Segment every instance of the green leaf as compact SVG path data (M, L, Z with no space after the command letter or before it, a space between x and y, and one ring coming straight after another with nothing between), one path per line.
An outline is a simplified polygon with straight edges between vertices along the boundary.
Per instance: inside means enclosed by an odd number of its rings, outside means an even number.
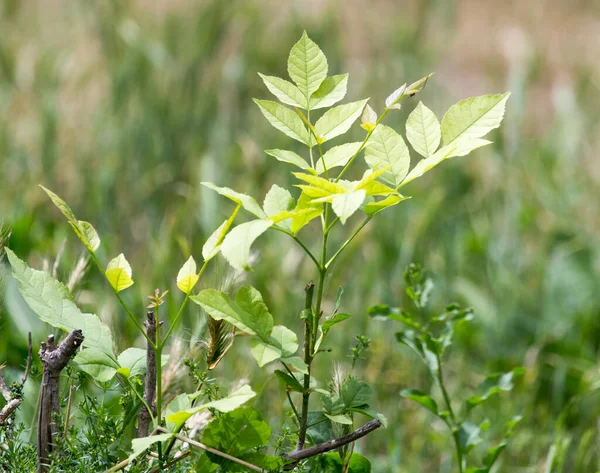
M220 250L222 254L233 267L240 270L249 270L250 250L251 246L256 239L270 228L275 223L271 220L254 220L237 226L227 234L221 246Z
M276 216L282 212L290 211L294 209L294 199L289 191L275 184L274 184L266 195L263 205L264 211L268 218ZM291 219L287 219L283 221L277 222L279 226L286 228L287 230L291 230Z
M443 118L441 126L443 144L447 146L458 140L463 141L468 141L482 137L492 130L499 127L503 118L507 101L509 97L510 93L489 95L474 97L463 100L452 106L450 108Z
M289 356L291 357L282 358L281 361L292 367L297 370L301 373L305 374L309 374L308 368L306 364L300 357L296 356Z
M302 192L298 200L295 210L298 213L292 218L291 231L295 235L308 223L322 214L324 210L322 204L318 203L313 203L311 198L306 193ZM308 210L308 212L299 212L304 210Z
M269 338L266 342L262 340L256 339L251 340L251 351L257 362L260 367L277 359L290 357L298 350L298 342L296 334L292 331L283 326L279 325L274 327Z
M280 370L275 370L274 373L279 380L287 391L300 392L304 392L304 388L296 378L292 376L288 373Z
M379 420L382 424L385 429L388 425L388 419L382 414L378 412L373 409L367 408L353 408L349 410L353 412L359 413L368 417Z
M219 244L219 241L223 235L227 232L229 225L228 226L229 219L227 219L215 230L207 240L203 246L202 251L203 260L207 261L211 259L219 253L222 241Z
M511 391L514 387L514 379L518 376L522 376L525 372L525 368L520 367L506 373L497 373L485 379L478 387L478 394L470 398L466 401L466 405L467 409L471 409L484 402L497 393Z
M325 413L325 416L331 420L332 422L345 425L352 425L352 420L349 416L344 414L332 415Z
M93 254L100 245L101 241L96 231L91 223L79 220L79 227L84 238L83 237L82 241L85 245Z
M468 421L465 421L460 424L458 432L459 443L462 450L465 454L472 450L472 449L482 441L482 439L480 435L481 431L481 427Z
M313 445L315 445L335 439L335 436L332 429L331 421L327 418L323 412L319 411L308 411L308 423L307 436Z
M242 205L242 207L260 219L265 219L266 216L259 205L254 198L245 194L239 193L227 187L219 187L210 182L201 182L202 185L210 189L211 189L237 203Z
M361 127L367 131L370 132L374 130L376 126L377 119L378 117L376 112L372 109L370 105L367 104L364 109L361 118Z
M94 253L100 244L100 239L95 229L90 223L78 220L66 202L57 195L45 187L40 185L40 186L51 199L54 204L64 215L79 239L90 252Z
M198 277L196 263L191 255L184 264L180 270L177 277L177 285L180 290L185 294L190 294L193 289L200 278Z
M337 415L345 411L346 407L343 400L338 396L330 394L325 394L321 396L321 400L324 408L328 414L333 415Z
M321 84L318 90L315 91L310 98L310 110L312 110L329 107L340 101L345 97L347 90L348 74L343 74L326 78Z
M312 142L311 137L301 118L296 112L291 110L276 102L271 101L254 99L254 101L259 107L265 117L274 127L288 136L308 146L312 146Z
M400 105L399 104L400 100L404 97L404 93L406 89L406 84L404 84L393 92L386 98L385 103L386 108L390 108L391 109L395 108L400 109Z
M327 111L322 117L318 119L315 125L315 132L317 136L325 140L329 140L343 134L348 131L351 126L358 118L361 114L365 105L368 101L368 99L363 100L342 105L333 108Z
M360 190L340 195L333 198L332 203L332 208L335 214L339 217L342 224L345 224L348 218L354 214L361 206L366 196L366 191L362 189Z
M313 171L308 162L293 151L276 149L272 149L270 150L265 150L265 153L275 158L279 161L287 163L292 164L300 168L309 171Z
M324 154L323 159L319 159L316 166L316 170L317 174L321 174L325 171L325 167L329 170L335 167L345 166L348 162L359 150L362 145L362 142L353 142L333 147ZM322 163L324 159L326 166Z
M440 416L438 409L436 401L430 397L430 396L415 389L404 389L400 394L402 397L413 400L427 409L436 415Z
M127 377L132 377L144 375L146 368L146 350L138 348L132 347L123 351L118 357L118 361L121 368L128 370ZM162 366L165 366L168 362L168 356L163 354L162 361Z
M380 124L376 128L371 137L367 143L365 151L365 159L368 165L372 168L391 167L382 176L383 179L394 187L396 187L401 183L408 173L410 162L410 156L408 148L401 136L390 127Z
M132 447L133 453L129 456L129 460L132 461L146 451L150 447L155 444L159 442L163 442L171 439L174 434L170 433L165 433L163 434L155 435L148 437L137 438L132 440Z
M288 60L288 72L291 78L298 86L307 99L318 89L327 76L328 67L327 60L324 54L316 44L308 36L305 31L300 39L292 48Z
M368 459L357 453L348 453L351 455L347 472L343 469L347 458L343 461L338 453L328 453L323 456L323 464L327 473L372 473L371 465Z
M314 199L323 197L346 193L347 189L342 185L317 176L314 176L310 174L300 173L293 173L293 175L300 180L309 184L309 186L300 185L300 187L307 196Z
M411 113L408 118L406 124L406 133L408 140L416 151L423 156L427 158L432 156L439 146L441 139L441 130L439 122L434 113L421 102L420 102Z
M115 376L120 367L119 363L114 359L114 355L109 355L106 351L96 348L87 348L78 352L74 360L80 368L94 378L97 382L108 382Z
M351 317L351 314L344 313L340 313L335 315L327 320L322 324L322 327L324 334L327 334L330 329L335 325L344 321Z
M109 262L106 269L105 275L110 284L117 293L129 287L134 284L132 277L132 270L130 265L122 253Z
M12 268L12 275L17 280L19 291L30 308L39 316L42 321L67 332L81 329L85 338L82 344L85 347L96 348L110 356L114 359L112 337L109 329L96 315L88 313L82 313L73 301L69 292L65 286L45 272L32 269L23 261L18 258L12 250L5 248L6 253Z
M234 301L225 293L212 289L207 289L190 298L193 301L202 307L210 316L216 320L225 320L233 325L242 331L251 335L258 335L264 340L268 340L273 328L273 319L266 306L259 292L250 286L246 286L239 290Z
M248 385L244 385L226 397L221 399L209 402L201 406L203 409L212 408L224 413L230 412L236 409L257 395Z
M400 195L391 195L379 201L375 201L367 203L364 207L364 211L369 215L374 215L379 212L385 209L393 206L405 200L411 199L407 197Z
M447 159L453 155L457 148L455 147L441 147L434 155L429 158L423 159L417 163L417 164L410 172L402 182L402 186L406 185L424 174L446 159Z
M306 109L307 100L305 94L302 93L298 87L288 81L277 77L264 75L259 73L259 75L270 92L274 94L281 102L291 106Z
M373 400L374 392L371 386L367 383L354 378L349 378L343 385L341 391L341 397L346 408L356 408L369 406Z
M230 455L238 457L247 452L268 444L271 434L271 430L269 426L255 409L248 407L243 407L230 412L226 413L211 421L203 433L202 441L207 445ZM210 457L213 462L221 465L225 471L233 471L228 468L232 463L222 458L211 454Z

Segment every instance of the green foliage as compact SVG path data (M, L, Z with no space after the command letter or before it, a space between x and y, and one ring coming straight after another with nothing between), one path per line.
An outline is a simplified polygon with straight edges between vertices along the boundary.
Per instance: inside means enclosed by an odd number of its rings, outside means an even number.
M265 153L302 170L291 174L297 181L295 194L274 183L260 205L255 197L207 182L201 184L236 203L235 211L208 237L202 249L203 265L199 268L191 255L172 279L184 296L175 316L167 319L160 311L168 292L157 289L148 307L158 322L157 337L152 339L120 293L134 284L132 267L122 253L104 267L97 251L101 240L91 224L78 220L67 204L54 193L44 188L80 239L156 359L155 410L145 400L138 377L144 374L147 357L142 349L128 348L116 358L109 329L94 315L80 312L67 289L51 275L31 269L11 252L7 253L24 299L41 319L62 330L84 329L85 347L74 361L107 391L116 381L129 397L123 428L133 429L137 411L142 404L151 415L155 433L132 441L127 459L136 466L166 468L170 461L178 462L171 449L185 445L178 433L192 430L187 423L194 415L209 411L213 417L201 434L203 443L214 449L196 459L205 471L244 471L248 467L271 470L282 468L284 459L261 452L271 442L271 428L254 407L240 407L257 395L247 384L225 397L207 374L226 355L236 335L250 336L250 350L259 367L278 360L284 369L275 371L292 410L298 450L318 439L351 432L359 415L388 422L375 408L375 391L368 383L353 375L355 365L370 345L370 339L360 334L351 353L352 367L348 375L337 374L324 390L316 372L314 359L332 351L323 346L325 338L351 315L339 311L342 291L338 293L333 313L324 318L324 291L331 267L376 214L407 199L398 190L446 159L463 155L490 142L481 138L501 124L508 94L485 96L464 100L451 107L440 124L431 110L419 103L406 122L406 137L416 152L425 157L411 169L411 154L401 134L383 123L386 116L422 90L431 75L396 89L386 100L379 117L367 99L337 105L347 92L348 74L328 76L329 68L325 55L305 32L290 52L287 71L291 80L260 74L265 86L280 102L254 99L262 114L274 128L306 146L305 157L292 150L270 149ZM193 293L210 261L220 254L236 271L249 270L253 243L270 229L290 236L314 264L317 283L307 285L305 304L297 320L304 332L303 356L297 356L300 338L292 328L275 324L280 311L270 312L261 293L253 286L244 286L231 298L229 290L206 289ZM207 346L206 371L202 371L191 361L196 382L193 394L179 393L168 403L163 403L164 349L190 299L207 314L210 337ZM398 340L412 347L424 360L442 389L442 356L451 343L454 325L471 314L451 305L445 314L431 321L444 327L438 334L429 324L409 323L411 330L398 333ZM485 424L476 425L454 416L448 400L448 411L439 412L435 400L417 391L405 392L449 424L460 452L459 460L477 444ZM297 467L320 464L322 471L371 472L370 461L346 445ZM470 409L498 392L512 389L512 379L501 376L485 381L478 395L467 400ZM409 295L420 309L426 306L430 284L414 269L406 275L411 287ZM362 140L330 145L329 141L348 133L360 116L364 132ZM363 220L333 248L332 230L343 232L358 215ZM383 308L391 318L410 322L414 317L408 313ZM320 393L323 410L309 411L311 394ZM241 208L253 215L252 220L234 224ZM309 249L313 240L321 240L317 256ZM489 468L502 449L489 452ZM349 169L356 170L360 179L348 180ZM302 396L300 409L291 393ZM317 429L308 419L325 424ZM307 224L319 218L321 226ZM363 151L366 164L357 159ZM166 332L160 325L167 320Z
M408 330L397 332L396 336L398 341L414 350L424 362L441 394L442 403L436 401L433 396L415 389L404 389L400 395L419 404L444 422L447 426L455 443L457 464L459 472L474 473L488 473L492 468L507 445L521 417L517 416L505 424L503 439L500 444L489 449L482 460L483 466L467 468L467 455L484 440L480 435L491 427L487 419L477 424L467 419L474 407L485 402L494 394L511 391L514 387L514 378L524 374L524 369L519 367L507 373L495 374L486 378L480 385L476 394L465 401L462 409L456 410L444 377L444 353L451 346L457 324L471 320L473 312L469 309L463 309L454 303L448 306L442 315L430 317L428 321L419 320L418 314L405 310L384 305L374 306L369 309L369 313L372 317L396 320L408 326ZM426 308L434 283L418 265L410 265L405 271L406 293L420 314Z

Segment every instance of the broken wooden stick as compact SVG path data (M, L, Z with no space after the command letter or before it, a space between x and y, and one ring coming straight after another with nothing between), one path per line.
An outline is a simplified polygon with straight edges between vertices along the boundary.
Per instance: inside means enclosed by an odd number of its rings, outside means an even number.
M60 432L53 420L53 416L60 413L59 382L60 374L85 339L81 330L75 330L68 335L58 346L55 344L54 335L49 335L46 342L42 342L39 354L43 368L43 374L40 397L40 405L38 425L38 444L37 448L38 458L38 473L45 473L48 467L47 462L52 449L54 438Z

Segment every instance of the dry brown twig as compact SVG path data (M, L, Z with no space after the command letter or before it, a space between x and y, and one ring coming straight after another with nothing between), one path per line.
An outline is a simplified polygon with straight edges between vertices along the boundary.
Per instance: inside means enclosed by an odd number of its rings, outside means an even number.
M2 370L5 366L4 364L0 366L0 390L7 403L0 412L0 425L4 424L22 403L22 399L18 397L14 397L13 394L6 384L5 380L2 374ZM32 343L31 332L28 335L28 354L25 371L21 380L21 386L24 385L28 377L31 365L32 353Z

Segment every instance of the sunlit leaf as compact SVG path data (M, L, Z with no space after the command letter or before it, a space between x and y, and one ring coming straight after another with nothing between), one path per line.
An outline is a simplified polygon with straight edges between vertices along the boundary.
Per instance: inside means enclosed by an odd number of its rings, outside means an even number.
M263 114L272 125L277 129L281 131L291 138L309 146L311 146L312 141L308 130L299 115L294 111L276 102L272 101L254 99L254 101L259 107Z
M315 91L310 98L309 105L310 103L310 109L313 110L332 106L344 98L347 90L348 74L343 74L326 78L321 84L318 90Z
M265 153L275 158L279 161L294 165L302 169L312 171L309 163L293 151L276 149L272 149L270 150L265 150Z
M235 191L226 187L219 187L210 182L201 182L202 185L210 189L211 189L237 203L242 205L243 208L259 218L262 219L267 218L260 206L253 197Z
M129 287L134 284L132 277L132 270L130 265L122 253L111 260L107 266L105 273L107 279L115 291L119 292Z
M327 59L316 43L309 38L305 31L300 39L292 48L288 60L288 72L291 78L298 86L307 99L316 91L317 91L327 75L328 68Z
M390 127L380 124L374 131L366 145L365 154L365 159L367 163L371 168L384 167L390 167L382 176L381 178L396 188L401 183L408 173L410 162L410 156L408 148L401 136Z
M361 206L366 196L366 191L362 189L356 191L343 194L334 197L332 201L332 209L339 218L341 223L345 224L348 218L354 214Z
M418 153L427 158L432 156L438 148L441 140L441 130L439 122L434 113L421 102L420 102L411 113L408 118L406 124L406 131L407 139Z
M177 277L177 285L180 290L186 294L190 294L193 289L198 281L199 277L197 271L196 262L191 255L184 264L180 270Z
M242 270L249 270L250 249L255 240L274 224L272 220L254 220L252 221L243 223L237 226L227 234L221 246L220 252L234 268Z
M325 171L325 166L328 171L329 170L336 167L345 166L348 162L359 150L362 144L361 142L353 142L330 148L324 155L323 159L319 159L316 165L316 170L317 174L321 174ZM323 161L325 161L325 165L324 167Z
M306 225L312 220L320 216L324 210L322 204L318 204L313 203L311 198L307 194L303 192L299 198L295 209L297 214L292 219L291 230L294 235L296 234ZM309 212L300 212L305 210Z
M317 136L325 140L329 140L347 132L351 126L358 118L361 114L368 99L345 104L329 109L322 117L318 119L315 125L315 132Z
M436 401L430 397L430 396L415 389L404 389L400 394L402 397L413 400L427 409L433 413L439 415L438 407Z
M264 75L259 73L259 75L271 93L273 93L281 102L291 106L306 109L307 100L305 94L295 85L283 79L277 77Z

